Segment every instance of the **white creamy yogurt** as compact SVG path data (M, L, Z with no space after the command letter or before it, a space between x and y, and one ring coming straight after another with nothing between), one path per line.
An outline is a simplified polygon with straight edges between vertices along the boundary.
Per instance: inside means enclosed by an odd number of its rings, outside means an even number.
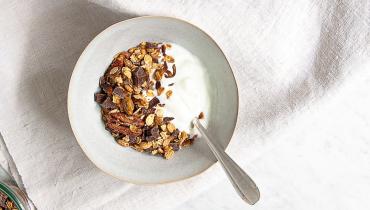
M193 134L194 132L192 128L192 120L202 112L205 114L205 119L201 121L206 127L208 123L207 121L210 107L210 95L208 92L209 85L210 83L206 68L203 65L198 58L181 46L171 43L172 47L166 50L166 54L175 58L176 74L173 78L163 78L161 81L162 85L165 89L166 93L168 89L173 91L172 96L167 100L164 92L159 98L161 103L165 103L164 112L164 116L174 117L173 123L180 131L184 130ZM168 69L172 71L172 64L168 64ZM167 86L173 82L174 86Z

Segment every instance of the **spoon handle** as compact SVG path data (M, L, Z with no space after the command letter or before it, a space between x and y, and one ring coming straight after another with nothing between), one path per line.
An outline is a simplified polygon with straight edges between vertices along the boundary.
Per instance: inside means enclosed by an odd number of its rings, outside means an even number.
M200 133L204 138L215 156L222 166L228 177L235 189L238 193L241 198L249 204L253 205L258 201L260 197L260 193L257 186L251 178L226 154L219 144L215 143L210 140L206 130L199 121L197 118L193 122L198 129Z

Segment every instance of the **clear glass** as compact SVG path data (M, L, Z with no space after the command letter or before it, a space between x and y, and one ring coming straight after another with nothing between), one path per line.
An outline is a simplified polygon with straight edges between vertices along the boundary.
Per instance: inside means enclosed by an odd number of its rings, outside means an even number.
M9 197L15 204L19 210L34 210L33 206L31 202L28 198L26 194L20 189L12 177L0 166L0 191L1 191Z

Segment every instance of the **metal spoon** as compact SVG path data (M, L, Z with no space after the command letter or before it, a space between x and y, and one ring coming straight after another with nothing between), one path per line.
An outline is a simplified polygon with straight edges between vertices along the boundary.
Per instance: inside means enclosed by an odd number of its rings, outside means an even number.
M252 205L258 201L260 197L260 193L257 186L251 178L231 159L220 146L217 142L212 142L209 135L208 135L206 130L199 121L198 119L194 119L193 122L194 126L197 127L200 133L206 140L208 145L228 176L229 179L233 185L235 189L241 198L249 204Z

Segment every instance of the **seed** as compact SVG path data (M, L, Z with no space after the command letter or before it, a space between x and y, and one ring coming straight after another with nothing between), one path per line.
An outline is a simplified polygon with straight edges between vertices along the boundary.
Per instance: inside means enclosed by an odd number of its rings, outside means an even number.
M173 92L172 90L168 90L166 93L166 96L168 100L171 96L172 96Z

